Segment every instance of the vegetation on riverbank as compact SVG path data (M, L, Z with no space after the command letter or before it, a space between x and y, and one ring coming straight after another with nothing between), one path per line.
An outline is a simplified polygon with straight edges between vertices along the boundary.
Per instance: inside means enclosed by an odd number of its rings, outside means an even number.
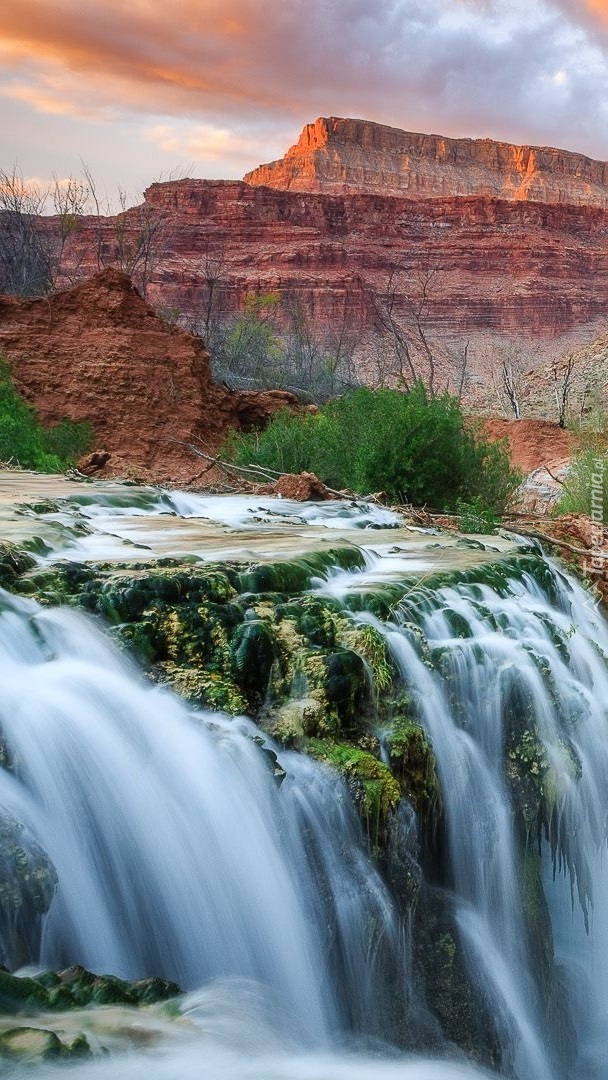
M74 465L90 446L93 437L90 425L65 419L49 428L43 426L34 409L29 406L14 387L8 363L0 355L0 462L43 472L60 472Z
M505 443L485 441L477 427L466 421L456 398L448 394L432 397L420 382L407 393L396 390L359 388L329 402L317 412L294 417L284 411L276 415L264 431L247 434L236 433L229 441L225 455L233 464L290 473L312 471L332 489L347 489L364 495L381 491L389 502L431 506L438 510L455 510L458 501L476 501L496 514L504 511L522 478L511 465Z

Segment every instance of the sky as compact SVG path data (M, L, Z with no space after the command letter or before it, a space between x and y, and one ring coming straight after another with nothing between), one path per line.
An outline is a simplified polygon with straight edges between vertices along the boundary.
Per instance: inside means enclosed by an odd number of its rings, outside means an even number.
M42 181L78 175L84 160L99 191L114 203L119 186L134 203L149 183L174 176L237 179L254 166L281 157L305 124L320 116L358 117L410 130L457 136L491 137L511 142L558 146L608 160L608 0L26 0L0 0L0 168Z

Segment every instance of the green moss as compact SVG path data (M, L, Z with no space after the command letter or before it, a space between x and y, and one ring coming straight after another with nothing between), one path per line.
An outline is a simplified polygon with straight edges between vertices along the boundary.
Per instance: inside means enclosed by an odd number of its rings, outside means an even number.
M403 793L414 807L423 823L436 813L440 790L437 775L433 749L421 725L407 715L399 715L394 717L386 738L386 742L394 774L399 781Z
M54 605L79 603L83 591L97 581L97 573L92 567L72 562L55 563L52 567L44 567L29 573L17 582L15 588L19 593L34 596L39 603Z
M295 560L288 560L256 565L239 574L239 593L265 593L291 594L303 592L311 587L313 579L326 574L332 568L337 566L346 570L364 567L365 561L363 554L357 547L343 547L306 554Z
M77 965L58 973L46 972L34 977L18 977L0 968L0 1009L4 1014L15 1015L39 1011L83 1007L93 1004L120 1004L137 1005L163 1001L173 998L182 992L175 983L157 978L152 978L128 982L111 975L96 975Z
M387 766L367 751L348 743L326 739L312 738L305 741L304 749L308 754L334 767L344 778L363 819L370 843L374 849L385 839L388 815L399 803L401 796L399 785Z
M0 544L0 587L9 590L14 589L16 581L25 573L36 565L36 560L26 551L13 544L3 540Z
M267 621L260 619L250 619L236 628L229 643L230 668L235 681L244 695L251 710L257 712L265 698L276 653L272 625Z
M352 650L363 658L369 666L373 677L374 687L377 695L385 694L392 688L394 676L393 664L385 640L373 625L362 623L346 623L342 623L341 644Z

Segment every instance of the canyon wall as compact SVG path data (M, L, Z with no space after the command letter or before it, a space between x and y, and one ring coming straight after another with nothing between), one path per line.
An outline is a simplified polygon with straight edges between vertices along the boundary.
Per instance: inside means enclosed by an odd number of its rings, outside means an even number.
M374 334L378 321L376 298L385 294L391 272L398 268L396 306L402 311L424 275L436 269L428 316L431 330L457 340L478 332L545 340L585 328L605 315L608 304L605 282L608 269L608 165L565 151L511 146L489 140L445 139L435 136L413 135L364 121L324 119L306 127L298 144L278 163L255 170L245 181L182 180L153 184L145 193L145 203L113 218L84 218L70 239L66 281L75 280L113 263L130 272L156 306L182 325L204 326L207 318L228 318L241 309L247 293L277 293L284 313L291 303L301 306L319 331ZM149 231L149 245L140 259L134 258L139 244Z
M519 146L488 139L451 138L409 132L367 121L331 117L321 118L305 126L299 140L281 159L259 167L244 176L245 182L284 190L333 193L374 193L419 198L478 195L504 199L608 207L608 163L594 160L583 155L548 147Z
M506 334L554 337L603 316L607 305L605 281L608 270L608 210L593 207L533 203L476 196L418 200L376 195L327 195L269 189L236 182L186 180L154 185L146 191L146 204L163 218L163 253L151 278L149 297L189 318L200 318L208 298L210 277L223 287L222 302L226 311L236 311L248 291L277 292L285 299L297 298L320 327L338 328L346 324L356 333L374 328L377 319L373 296L384 294L392 268L402 267L398 287L415 291L420 276L437 267L430 313L431 324L444 334L459 335L488 330Z

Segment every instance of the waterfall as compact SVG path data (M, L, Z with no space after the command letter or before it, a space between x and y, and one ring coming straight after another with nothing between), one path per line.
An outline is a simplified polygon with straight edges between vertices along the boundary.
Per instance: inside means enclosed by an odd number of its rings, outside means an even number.
M608 628L583 588L553 565L538 562L536 570L486 574L490 580L436 588L410 587L385 623L364 611L355 617L374 624L383 635L414 700L416 713L432 744L439 774L449 853L449 889L453 912L473 981L488 996L501 1033L504 1062L520 1080L547 1080L551 1077L604 1080L608 1072L608 1048L605 1041L608 1019L608 853L606 849L608 802ZM524 917L522 856L533 860L540 845L539 905L544 889L553 935L556 981L548 992ZM321 587L357 609L365 608L365 588L382 579L382 558L371 556L363 573L334 575ZM531 805L527 836L522 834L520 807L527 794L519 790L518 756L544 804L544 820L539 822ZM566 1009L550 1016L549 995L561 993Z
M59 884L43 926L40 962L52 970L73 963L126 978L160 975L190 989L226 977L260 985L284 1030L312 1045L326 1042L343 1028L379 1036L385 1029L382 1018L384 972L373 962L376 951L391 956L400 971L398 929L388 892L362 850L359 829L346 789L331 771L291 752L280 755L286 775L279 788L272 774L272 761L260 746L259 731L249 721L190 711L169 693L148 686L86 618L70 610L47 610L0 592L0 731L13 767L0 770L0 808L23 825L52 861Z
M208 1007L190 998L192 1030L179 1049L170 1047L153 1061L134 1057L119 1064L120 1076L164 1080L200 1076L200 1057L229 1080L406 1077L420 1079L481 1076L473 1067L390 1058L387 1045L403 1034L403 1024L432 1000L413 1005L408 934L388 888L368 857L347 789L333 771L300 754L277 749L250 720L190 709L168 692L151 686L88 618L68 609L48 609L0 591L0 820L19 827L27 863L45 852L52 867L50 908L39 922L39 963L54 970L71 963L129 978L157 975L174 980L187 990L228 995L236 1003L255 998L258 1047L250 1061L244 1050L244 1005L230 1038L216 1035ZM353 619L372 623L386 643L434 753L440 789L443 860L440 884L471 980L487 1003L500 1041L503 1072L520 1080L606 1080L608 1008L608 628L584 590L556 566L535 556L500 559L428 586L410 579L415 558L388 549L384 555L367 548L365 569L335 570L316 589L340 598ZM335 1051L345 1033L385 1050L384 1058L342 1057ZM392 825L392 842L416 832L415 814L405 802ZM117 1075L106 1063L79 1065L81 1077ZM12 927L1 925L9 956ZM279 1039L272 1061L263 1048Z

